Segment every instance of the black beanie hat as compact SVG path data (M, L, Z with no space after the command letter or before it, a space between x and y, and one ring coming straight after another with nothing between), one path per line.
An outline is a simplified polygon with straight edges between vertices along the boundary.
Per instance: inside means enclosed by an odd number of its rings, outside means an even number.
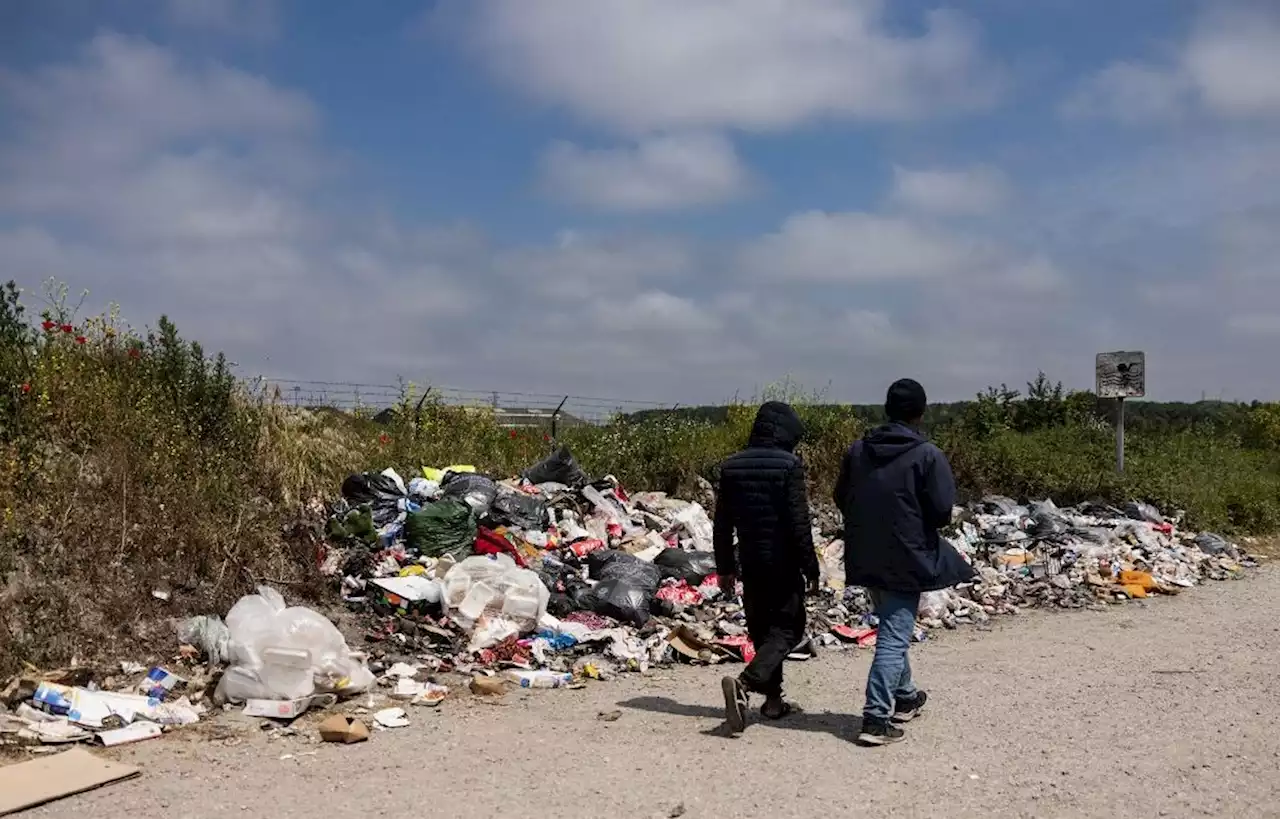
M900 379L892 384L888 391L885 406L885 411L889 420L895 422L913 422L923 417L927 404L925 389L917 382L911 379Z

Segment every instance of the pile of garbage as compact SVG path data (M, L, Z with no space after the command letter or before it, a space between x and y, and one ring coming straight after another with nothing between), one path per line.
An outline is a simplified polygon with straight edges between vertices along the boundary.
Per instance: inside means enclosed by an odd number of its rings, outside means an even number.
M754 655L737 589L722 590L713 558L712 488L704 482L699 502L655 492L628 493L612 476L592 481L564 448L514 478L498 481L465 465L425 469L406 483L394 470L349 476L329 514L322 566L362 625L365 650L355 651L331 619L306 607L288 605L279 592L265 587L241 599L224 617L202 615L178 624L180 675L162 667L122 666L119 680L19 677L0 696L13 713L0 713L0 741L52 744L96 740L106 745L151 738L172 727L193 724L215 709L242 709L246 715L287 722L361 696L355 713L335 713L318 727L323 741L359 742L371 735L360 714L369 714L374 731L408 726L407 706L435 707L460 688L482 697L503 695L509 688L566 688L660 665L749 662ZM947 538L978 572L974 582L922 596L914 639L923 641L932 629L957 627L1036 607L1085 608L1180 592L1203 581L1233 578L1257 563L1223 536L1183 531L1179 520L1138 502L1121 509L1094 504L1061 509L1048 500L1023 505L1005 497L990 497L957 512ZM877 622L865 590L845 587L838 514L816 506L812 517L822 573L821 592L808 600L809 630L790 658L810 659L818 649L853 650L875 646ZM379 696L393 705L373 710Z

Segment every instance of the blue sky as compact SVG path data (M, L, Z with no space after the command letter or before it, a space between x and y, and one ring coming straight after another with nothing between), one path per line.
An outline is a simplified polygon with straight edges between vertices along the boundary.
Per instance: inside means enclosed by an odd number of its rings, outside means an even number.
M398 0L362 4L324 0L14 0L0 8L0 276L18 279L35 303L48 276L91 291L91 310L115 301L135 327L168 313L185 333L229 354L245 375L384 383L397 377L464 388L598 395L688 404L750 394L785 375L843 400L875 401L894 377L914 375L938 398L966 398L990 383L1023 383L1041 369L1073 386L1090 386L1094 352L1144 348L1153 398L1280 398L1280 238L1280 6L1245 0L1075 0L936 2L925 0Z

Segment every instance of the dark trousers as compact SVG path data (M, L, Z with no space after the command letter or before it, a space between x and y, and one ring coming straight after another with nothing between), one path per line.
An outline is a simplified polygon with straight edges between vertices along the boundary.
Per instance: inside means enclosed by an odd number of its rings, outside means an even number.
M738 678L747 691L768 696L780 696L782 691L784 661L804 638L806 617L803 587L800 583L779 587L777 578L762 579L753 583L751 578L744 577L744 607L749 634L757 654Z

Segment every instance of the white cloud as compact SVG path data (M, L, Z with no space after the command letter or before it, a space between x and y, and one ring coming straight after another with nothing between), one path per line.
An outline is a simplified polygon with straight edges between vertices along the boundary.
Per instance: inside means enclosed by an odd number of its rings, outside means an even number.
M1274 8L1225 4L1207 6L1172 59L1164 62L1119 61L1086 78L1062 105L1066 115L1107 117L1131 124L1180 116L1192 106L1228 119L1254 119L1280 116L1280 13Z
M976 26L954 11L927 12L921 34L905 35L887 25L885 0L610 0L463 0L448 9L461 23L463 35L499 77L543 103L563 107L588 120L632 133L726 127L760 130L783 129L817 119L914 120L946 112L972 110L989 106L1001 91L1000 72L982 55Z
M998 210L1007 203L1011 195L1010 185L1003 172L991 167L983 166L955 169L912 169L894 166L894 186L890 197L893 202L911 210L955 216L984 215Z
M495 241L476 226L409 224L381 214L322 140L319 115L306 96L230 66L192 60L143 40L104 34L72 60L0 79L0 278L15 277L28 286L51 274L123 303L125 315L144 320L167 312L187 335L229 353L247 373L388 384L397 374L432 384L689 403L751 396L755 388L788 374L809 387L833 383L832 398L876 399L899 374L918 376L937 398L968 396L988 383L1017 380L1042 368L1077 385L1088 384L1094 348L1141 343L1154 361L1179 362L1159 376L1159 390L1183 396L1224 380L1253 395L1275 395L1257 317L1280 313L1280 288L1273 286L1275 225L1274 146L1210 140L1163 152L1149 149L1080 177L1077 189L1055 181L1046 197L1101 211L1104 222L1150 220L1172 201L1178 224L1193 232L1221 208L1252 206L1249 217L1219 224L1203 259L1193 254L1168 286L1187 296L1152 309L1133 309L1134 279L1167 272L1150 259L1150 233L1119 257L1048 207L1000 220L947 220L976 213L969 185L905 184L886 212L797 212L763 236L707 242L680 236L574 230L518 243ZM1043 236L1066 232L1065 249L1099 252L1104 263L1066 256ZM1020 185L1019 198L1033 203L1035 191Z
M1197 28L1186 49L1183 59L1184 69L1194 83L1207 107L1225 116L1247 117L1280 115L1280 15L1274 8L1266 13L1260 7L1247 11L1231 10L1220 12L1211 11Z
M181 26L220 33L262 38L273 36L278 30L280 13L279 0L161 0L166 14L171 21Z
M967 273L997 257L997 248L987 241L903 218L859 212L835 213L812 211L790 216L778 231L756 241L744 250L742 261L744 267L761 277L843 283L892 282L942 278Z
M1185 77L1170 68L1138 62L1118 62L1103 69L1085 80L1064 102L1061 112L1070 117L1080 118L1095 117L1108 118L1128 123L1138 123L1175 117L1184 112L1190 85Z
M685 134L652 137L641 140L633 147L610 149L584 149L570 143L558 142L550 147L541 162L541 187L551 196L569 201L613 210L632 211L665 210L720 203L742 196L749 188L749 175L740 162L731 142L720 135Z

